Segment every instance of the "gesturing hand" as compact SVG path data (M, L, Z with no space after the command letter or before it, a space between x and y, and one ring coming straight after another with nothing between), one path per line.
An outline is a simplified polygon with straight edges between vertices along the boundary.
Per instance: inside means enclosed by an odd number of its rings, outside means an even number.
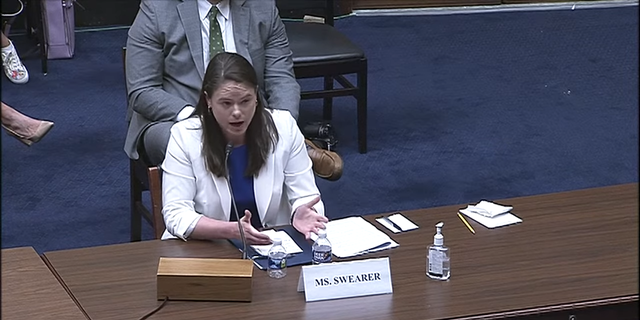
M269 236L262 233L257 230L252 226L251 221L251 213L249 210L245 210L245 214L240 220L242 227L243 225L246 240L248 244L255 245L266 245L271 243L271 240Z
M312 232L317 234L318 229L322 229L326 228L324 224L329 221L325 216L319 215L312 207L320 201L320 197L318 196L311 201L296 208L294 214L292 223L295 229L304 234L305 238L309 239Z

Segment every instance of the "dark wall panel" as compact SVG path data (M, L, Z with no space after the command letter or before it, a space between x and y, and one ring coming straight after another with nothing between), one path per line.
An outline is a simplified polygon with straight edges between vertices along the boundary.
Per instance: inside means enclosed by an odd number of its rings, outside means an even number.
M139 8L140 0L76 0L75 11L75 20L77 28L112 26L129 26L133 21ZM354 9L412 8L454 6L487 5L494 5L515 3L563 2L567 0L335 0L335 15L341 15L348 14ZM301 3L321 3L322 0L276 0L281 7L282 16L292 18L301 18L303 14L298 9ZM25 29L25 12L16 18L10 30L19 32ZM314 14L317 12L304 10L305 14ZM35 0L27 0L28 5Z
M75 5L75 21L77 27L112 26L131 25L137 13L140 4L140 0L79 0L79 5Z

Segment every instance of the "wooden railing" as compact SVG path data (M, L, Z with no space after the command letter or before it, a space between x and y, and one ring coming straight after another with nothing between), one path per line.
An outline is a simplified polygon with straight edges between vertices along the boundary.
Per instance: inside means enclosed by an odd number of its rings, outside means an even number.
M452 6L492 5L523 3L536 3L559 2L567 2L567 0L337 0L341 3L343 8L351 7L353 10L362 9L382 9L405 8L443 7Z

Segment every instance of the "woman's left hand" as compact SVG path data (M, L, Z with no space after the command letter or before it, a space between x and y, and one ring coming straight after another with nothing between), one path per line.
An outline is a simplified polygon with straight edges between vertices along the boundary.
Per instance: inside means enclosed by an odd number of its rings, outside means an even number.
M328 219L324 216L318 214L312 207L320 201L320 197L318 196L311 201L298 207L294 214L292 223L295 229L304 234L306 239L310 239L311 233L317 233L319 229L324 229L325 225L324 224L328 222Z

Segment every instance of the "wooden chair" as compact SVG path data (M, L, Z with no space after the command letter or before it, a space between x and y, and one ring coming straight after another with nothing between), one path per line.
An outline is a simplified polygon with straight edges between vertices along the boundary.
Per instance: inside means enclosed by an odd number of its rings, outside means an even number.
M153 226L155 239L160 239L165 228L163 217L161 212L162 206L161 169L156 166L149 166L141 157L138 159L130 159L129 163L130 179L130 229L130 241L140 241L142 237L142 217ZM151 211L146 207L142 200L143 192L149 191L151 200ZM123 61L126 83L126 47L122 47Z
M162 178L162 169L158 166L149 166L143 161L139 159L137 160L130 159L130 175L131 217L131 242L140 241L142 237L142 218L152 225L155 239L160 239L165 229L165 226L162 213L162 188L161 184ZM147 208L142 201L143 192L150 191L151 209Z
M156 167L149 167L147 171L148 174L150 195L152 211L153 221L152 226L153 224L154 234L156 239L160 239L166 227L165 226L164 219L162 213L162 209L163 205L162 200L162 169L158 166Z
M292 21L285 21L285 26L291 50L293 54L294 73L297 79L310 78L324 78L324 90L303 91L300 99L323 99L323 120L332 120L332 101L334 97L347 96L354 96L357 101L357 126L359 153L366 153L367 149L367 80L368 74L367 59L363 51L343 34L334 27L334 0L278 0L277 3L281 16L298 17L308 14L315 15L320 14L324 19L324 23L308 23ZM350 74L355 74L357 82L354 84L344 76ZM341 87L335 88L333 85L337 82Z

